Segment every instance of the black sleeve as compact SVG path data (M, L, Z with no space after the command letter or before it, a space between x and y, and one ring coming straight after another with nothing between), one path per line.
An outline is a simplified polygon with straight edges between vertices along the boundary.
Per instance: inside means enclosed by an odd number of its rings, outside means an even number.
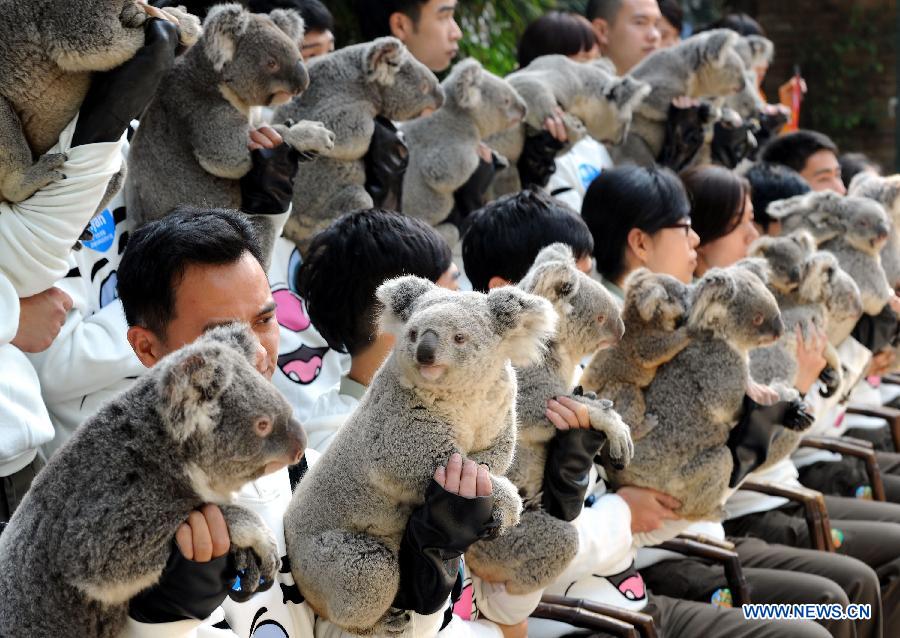
M239 180L241 195L241 211L252 214L270 214L277 215L286 211L291 203L294 181L296 177L301 156L293 147L283 143L272 149L263 148L251 151L251 169Z
M375 206L400 211L402 185L409 158L409 153L401 132L398 131L391 121L378 115L374 120L374 129L369 149L363 159L365 170L365 188L373 200Z
M564 147L564 143L556 139L547 131L542 130L539 134L526 137L521 155L517 163L522 188L535 187L545 187L556 170L556 157L560 150Z
M887 304L879 315L875 316L866 314L862 315L854 328L851 336L868 349L874 354L897 344L898 338L898 317Z
M665 135L663 147L658 158L658 163L677 172L689 165L704 144L704 128L710 117L709 105L704 103L699 106L686 108L680 108L670 105L665 127Z
M595 458L606 439L605 434L594 429L575 429L556 432L549 444L543 484L542 506L550 515L565 521L573 521L581 511L589 485L590 471Z

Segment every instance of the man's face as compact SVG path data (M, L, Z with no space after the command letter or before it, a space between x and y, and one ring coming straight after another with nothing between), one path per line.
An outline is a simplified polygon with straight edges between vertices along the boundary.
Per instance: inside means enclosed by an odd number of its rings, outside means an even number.
M821 191L830 190L842 195L846 195L846 189L842 181L840 165L834 153L823 148L810 156L800 174L807 182L813 191Z
M335 39L333 33L329 30L323 31L309 31L304 34L301 46L301 52L304 60L308 60L317 57L333 52L335 48Z
M220 265L193 264L188 266L175 291L174 315L167 327L164 338L145 328L136 326L129 329L128 338L140 360L146 367L152 367L160 358L195 340L212 327L237 321L249 324L262 345L257 353L256 368L270 380L276 368L279 342L279 330L275 315L275 306L266 275L259 263L249 252L245 252L235 263Z
M676 45L681 41L680 32L669 22L665 18L661 16L657 23L657 27L661 35L660 48L667 48Z
M391 33L406 44L412 55L434 72L440 72L447 69L458 51L458 41L462 38L462 33L455 19L455 11L457 0L430 0L420 6L419 20L414 23L411 18L402 13L393 13L390 19Z
M661 39L658 23L662 19L657 0L623 0L618 13L611 22L598 18L592 22L604 55L610 58L615 65L619 74L624 75L648 55L660 47Z

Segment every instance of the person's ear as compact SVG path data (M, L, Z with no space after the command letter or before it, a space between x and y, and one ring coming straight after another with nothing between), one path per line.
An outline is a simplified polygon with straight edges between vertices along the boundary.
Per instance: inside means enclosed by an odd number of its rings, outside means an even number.
M389 18L389 27L392 35L398 39L405 43L409 36L413 30L413 21L405 14L399 11L391 14Z
M153 332L146 328L139 326L131 326L127 332L127 339L133 350L140 361L146 368L152 368L162 357L165 352L161 345L160 340Z
M489 279L488 286L488 290L491 290L505 286L511 285L512 282L506 279L496 276L494 276Z
M590 22L597 37L597 39L602 49L608 46L609 23L604 18L595 18Z
M649 257L650 245L650 235L637 228L632 228L629 232L626 239L628 247L637 259L642 265L646 265Z

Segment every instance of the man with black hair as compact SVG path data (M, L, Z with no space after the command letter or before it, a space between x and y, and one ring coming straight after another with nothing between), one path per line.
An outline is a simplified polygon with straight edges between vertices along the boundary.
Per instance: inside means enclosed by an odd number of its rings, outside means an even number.
M248 9L255 13L267 13L279 8L296 10L300 13L304 21L304 36L300 47L302 55L305 61L331 52L335 49L334 26L334 19L332 14L326 6L319 0L249 0Z
M597 35L602 54L611 59L620 75L624 75L648 55L661 46L661 36L658 25L662 16L657 0L588 0L585 16L592 24Z
M831 190L841 195L846 195L846 189L841 178L841 168L838 158L838 147L829 137L819 132L810 130L800 130L771 140L760 152L759 157L761 161L784 165L798 172L806 181L813 191Z
M766 212L770 203L795 196L807 193L811 190L808 184L799 173L785 165L761 161L753 164L744 174L751 186L751 198L753 206L754 223L760 233L776 236L780 234L781 222L772 218Z
M659 30L661 35L660 48L667 48L675 45L681 42L681 35L683 24L684 13L679 0L658 0L661 17L657 24Z

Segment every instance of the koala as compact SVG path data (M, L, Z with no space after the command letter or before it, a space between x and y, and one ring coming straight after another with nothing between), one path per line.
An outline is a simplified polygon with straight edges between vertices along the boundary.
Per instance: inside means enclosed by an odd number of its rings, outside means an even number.
M368 152L374 129L374 118L378 115L398 122L416 118L426 109L438 109L443 103L444 97L439 81L431 71L414 57L398 39L385 36L368 43L349 46L309 62L310 88L304 94L279 108L274 116L277 122L306 119L321 121L336 134L334 147L301 171L295 182L292 215L286 224L284 234L304 250L310 238L342 213L371 207L374 202L364 187L366 179L363 157Z
M401 128L409 148L409 163L404 177L401 203L402 213L422 219L435 226L446 220L453 208L453 193L467 181L478 167L477 149L480 142L521 122L526 114L526 103L509 83L485 70L477 60L470 58L457 64L442 85L445 96L445 103L432 115L407 122Z
M178 60L147 109L130 148L127 199L129 213L139 225L163 216L180 203L238 209L241 203L240 180L252 167L251 153L248 148L251 108L280 105L307 88L310 80L297 46L303 35L303 21L296 11L277 9L268 14L251 14L236 3L213 6L204 22L204 33L197 45ZM290 126L278 125L274 127L289 145L302 152L324 153L333 146L334 134L319 122L303 121ZM275 230L268 219L254 218L259 224L267 255L275 238Z
M93 72L110 70L129 60L144 44L144 24L150 17L136 0L97 0L77 8L60 0L0 0L0 150L0 201L18 202L27 199L38 190L63 177L61 170L67 158L64 154L48 154L64 128L76 115L89 88ZM187 47L199 38L199 21L181 8L168 8L163 11L179 21L181 43Z
M712 268L694 285L686 327L690 338L687 346L669 362L660 367L644 394L648 413L654 415L656 426L635 442L635 457L626 469L606 468L614 486L633 485L653 488L672 495L683 504L675 513L686 520L720 520L723 515L722 505L729 492L729 482L733 464L730 450L726 446L730 432L738 422L750 376L747 360L748 353L755 348L772 344L784 334L784 325L776 300L764 283L762 265L752 260L746 260L726 269ZM786 399L797 399L797 392L780 387L779 392Z
M546 402L551 398L567 395L588 406L592 428L606 433L610 458L615 462L626 464L634 453L629 428L612 408L612 403L587 396L573 394L573 373L582 358L621 339L624 329L615 300L604 287L577 269L571 248L559 242L543 249L518 287L529 293L541 296L553 304L559 319L556 331L541 359L529 365L517 367L518 391L516 402L519 422L516 454L507 475L523 498L524 508L520 523L506 535L495 540L477 542L466 552L467 567L486 581L504 583L511 594L523 594L541 589L554 582L575 556L578 549L578 533L571 524L552 516L540 508L548 444L557 430L546 416Z
M678 97L708 98L717 102L744 89L747 81L746 69L737 48L740 35L723 28L695 35L672 47L655 51L638 64L628 75L634 79L651 85L651 91L634 112L630 129L623 142L609 149L615 163L633 163L646 166L653 165L662 150L665 137L665 125L672 100Z
M748 250L748 257L765 259L769 268L768 285L779 301L797 291L800 286L804 263L816 250L816 242L808 232L799 231L780 236L763 236L756 240Z
M762 65L768 65L774 57L774 45L772 41L762 36L754 35L740 37L735 45L735 49L742 59L745 69L745 83L743 88L737 93L726 98L725 105L738 113L744 121L758 120L759 117L766 105L761 96L757 87L757 76L755 68Z
M767 210L768 214L782 223L783 233L800 229L808 231L816 241L819 249L829 251L836 256L842 268L852 277L859 287L863 303L864 313L872 315L878 315L894 294L881 263L880 254L889 237L889 221L882 205L867 198L850 196L843 197L831 192L815 192L771 203Z
M900 175L882 177L870 172L864 171L854 177L848 190L849 195L869 198L878 202L885 208L890 224L890 230L888 240L881 252L881 261L890 285L895 291L900 289Z
M516 377L512 364L525 366L539 358L556 324L553 308L546 300L509 286L486 295L473 292L449 292L421 278L407 276L386 281L375 294L384 307L380 320L382 330L396 335L394 350L376 374L355 412L344 424L321 459L308 472L294 494L284 519L287 551L298 587L315 612L353 634L406 633L409 614L392 608L399 582L398 550L411 511L423 503L425 491L437 467L454 453L490 466L493 488L493 521L502 535L518 524L522 503L514 485L504 475L512 463L516 439Z
M634 440L641 438L655 423L647 421L643 392L653 380L659 367L671 360L687 346L690 339L685 325L690 309L690 287L671 276L653 273L643 268L632 273L626 281L624 306L622 312L626 332L622 340L610 348L596 353L584 371L580 382L585 389L612 400L623 420L631 426Z
M128 602L133 596L157 583L169 558L176 530L191 511L209 502L220 506L231 537L231 559L238 570L245 570L244 588L252 592L272 584L280 561L274 537L257 514L231 503L233 492L272 469L299 461L305 447L305 433L292 415L292 407L252 365L258 343L247 326L231 325L213 329L195 342L170 355L81 426L39 474L0 538L0 625L7 637L66 636L118 637L127 620Z

